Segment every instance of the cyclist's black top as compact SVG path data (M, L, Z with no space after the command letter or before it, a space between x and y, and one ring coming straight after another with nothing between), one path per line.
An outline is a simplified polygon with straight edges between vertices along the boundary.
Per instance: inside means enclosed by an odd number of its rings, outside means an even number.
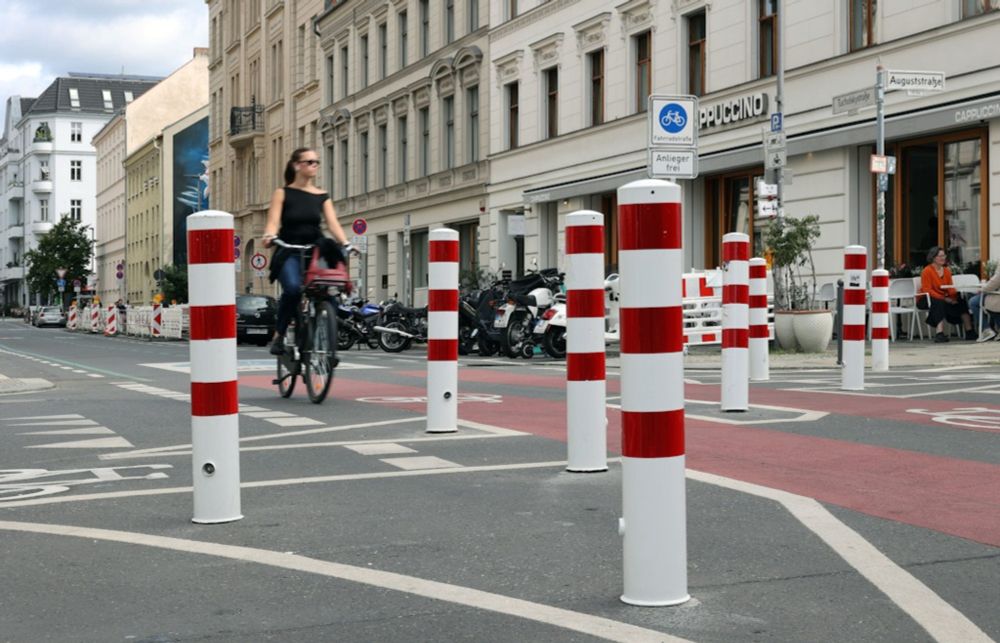
M315 194L285 185L284 189L284 198L281 216L279 238L283 241L290 244L303 245L314 243L323 236L320 227L324 202L330 197L326 192Z

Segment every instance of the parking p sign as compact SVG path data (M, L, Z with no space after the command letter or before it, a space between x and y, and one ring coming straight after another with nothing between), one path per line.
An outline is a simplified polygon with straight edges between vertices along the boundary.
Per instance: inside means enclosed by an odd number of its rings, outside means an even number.
M692 148L697 145L697 99L692 96L677 96L651 95L649 99L649 130L650 136L649 147L671 147Z

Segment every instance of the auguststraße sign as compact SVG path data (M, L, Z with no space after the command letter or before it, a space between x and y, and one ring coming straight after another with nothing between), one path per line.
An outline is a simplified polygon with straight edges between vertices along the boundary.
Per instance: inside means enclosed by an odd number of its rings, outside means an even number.
M945 91L945 73L933 71L918 71L886 70L886 91L903 90L914 92Z

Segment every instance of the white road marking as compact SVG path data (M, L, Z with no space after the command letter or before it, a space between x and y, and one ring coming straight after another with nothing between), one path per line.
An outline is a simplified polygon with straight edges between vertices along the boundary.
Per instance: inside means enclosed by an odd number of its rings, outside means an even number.
M24 447L30 449L54 449L58 448L91 449L126 448L134 448L134 445L124 438L119 436L113 437L99 438L88 440L84 440L35 445Z
M41 421L14 423L7 425L10 426L88 426L97 425L97 422L87 419L75 419L73 420Z
M95 378L103 378L104 376L100 374L92 373L88 373L88 377Z
M268 418L264 421L283 427L312 426L322 425L326 423L314 419L303 417L277 417L275 418Z
M28 416L8 418L8 420L54 420L77 419L83 419L84 416L77 414L66 414L64 415L31 416Z
M769 405L749 404L750 408L754 408L792 412L798 412L798 416L791 418L782 418L747 420L739 420L728 418L702 415L686 412L684 418L731 425L767 425L781 423L804 422L813 422L827 416L828 412ZM719 402L700 400L684 399L685 404L698 404L717 405ZM621 404L606 404L607 408L621 410Z
M849 564L887 596L938 641L960 643L987 642L991 640L982 630L951 605L834 516L815 499L779 490L689 469L686 476L692 479L779 502L797 519L826 543Z
M325 576L502 614L546 624L563 629L622 643L680 643L685 640L664 633L609 619L461 586L432 581L396 573L319 560L288 553L281 553L262 549L120 531L48 524L0 521L0 529L11 531L72 537L145 546L187 553L211 556Z
M416 450L401 445L393 442L365 442L367 443L343 445L344 447L361 455L384 455L408 453L416 453Z
M281 411L263 410L261 411L246 412L240 411L240 412L252 418L269 418L290 417L295 416L291 413Z
M74 429L64 429L48 431L40 431L21 433L18 435L99 435L114 434L114 431L104 426L89 427Z
M458 468L462 465L433 456L417 456L415 457L406 457L381 459L381 461L404 470L420 470L450 468Z
M243 404L239 404L238 409L240 413L251 412L264 411L269 410L263 407Z

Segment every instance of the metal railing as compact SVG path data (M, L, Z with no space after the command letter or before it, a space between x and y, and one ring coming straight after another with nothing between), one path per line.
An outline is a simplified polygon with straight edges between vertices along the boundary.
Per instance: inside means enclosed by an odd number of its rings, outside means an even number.
M264 106L254 103L247 107L235 107L231 108L230 121L230 136L237 136L237 135L264 131Z

